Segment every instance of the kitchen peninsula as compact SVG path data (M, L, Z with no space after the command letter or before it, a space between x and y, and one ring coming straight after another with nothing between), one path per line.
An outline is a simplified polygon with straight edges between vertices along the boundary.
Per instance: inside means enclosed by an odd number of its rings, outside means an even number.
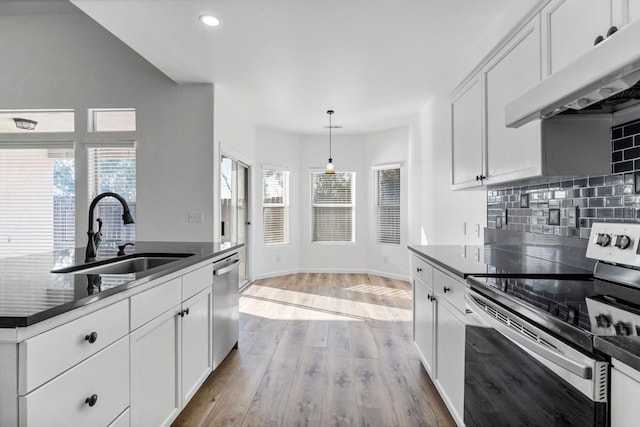
M151 265L142 271L122 274L52 273L83 264L84 248L71 249L4 259L0 260L0 400L0 426L73 425L169 425L208 376L238 342L238 254L241 244L201 242L136 242L134 250L127 248L127 255L117 257L119 262L134 257L155 258L172 254L171 262L156 266ZM109 248L100 248L97 265L104 266L115 253L109 253Z

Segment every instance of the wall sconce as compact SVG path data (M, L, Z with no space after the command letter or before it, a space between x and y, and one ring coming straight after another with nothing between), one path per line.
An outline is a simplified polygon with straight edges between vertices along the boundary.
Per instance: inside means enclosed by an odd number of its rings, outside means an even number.
M22 118L13 118L14 121L17 128L27 130L34 130L37 124L37 122L33 120Z

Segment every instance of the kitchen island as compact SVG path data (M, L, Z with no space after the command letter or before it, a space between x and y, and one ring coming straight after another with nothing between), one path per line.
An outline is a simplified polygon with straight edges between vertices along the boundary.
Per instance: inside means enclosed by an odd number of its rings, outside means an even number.
M83 263L84 248L64 250L0 260L0 426L75 425L149 425L154 426L170 424L208 376L237 342L238 298L237 253L241 245L231 243L191 242L137 242L121 259L138 255L170 254L176 256L172 262L135 273L119 274L75 274L50 272ZM110 248L100 248L97 264L116 255Z

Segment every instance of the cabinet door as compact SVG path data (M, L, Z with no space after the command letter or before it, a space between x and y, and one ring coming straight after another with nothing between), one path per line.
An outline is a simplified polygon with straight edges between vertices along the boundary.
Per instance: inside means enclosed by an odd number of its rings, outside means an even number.
M628 22L632 22L636 20L640 19L640 0L627 0L627 16Z
M611 26L613 21L611 0L553 0L541 11L542 25L543 67L543 76L548 76L563 68L577 58L593 48L595 39L599 35L605 37L608 30Z
M436 311L435 309L436 305L432 298L433 294L432 288L419 279L414 277L413 282L413 304L414 336L414 342L420 354L424 366L428 373L435 378L436 369L434 357L435 329Z
M211 314L212 310L212 296L211 285L208 288L183 303L182 307L184 315L181 319L182 339L182 382L183 406L189 401L212 370L211 366L212 324Z
M638 419L637 410L633 405L629 405L629 396L636 396L640 395L640 383L615 367L619 363L613 362L614 366L611 370L611 376L610 380L611 386L611 397L610 401L611 407L611 425L618 427L630 427L638 425Z
M540 175L542 166L541 157L540 122L537 120L516 129L505 127L505 106L515 98L532 87L540 81L540 47L538 18L534 18L526 27L515 36L505 48L500 51L484 69L487 111L486 120L486 131L488 184L491 184Z
M444 398L452 414L457 421L461 422L463 418L465 353L465 325L461 313L445 302L438 301L436 348L437 354L437 380L445 393Z
M458 91L452 100L451 112L452 116L452 184L454 189L482 184L475 178L480 175L485 175L484 166L484 154L482 132L482 119L483 115L481 79L479 73Z
M177 306L130 334L131 392L130 415L131 425L138 427L148 427L168 426L180 411L179 354L179 337L180 318L178 314L181 306Z

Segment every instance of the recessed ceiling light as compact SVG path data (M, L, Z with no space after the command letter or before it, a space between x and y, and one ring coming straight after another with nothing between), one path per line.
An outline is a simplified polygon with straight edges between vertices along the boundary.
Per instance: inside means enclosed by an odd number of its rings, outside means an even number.
M199 18L203 24L213 27L217 26L221 23L220 22L218 18L212 15L208 14L204 14L199 17Z

